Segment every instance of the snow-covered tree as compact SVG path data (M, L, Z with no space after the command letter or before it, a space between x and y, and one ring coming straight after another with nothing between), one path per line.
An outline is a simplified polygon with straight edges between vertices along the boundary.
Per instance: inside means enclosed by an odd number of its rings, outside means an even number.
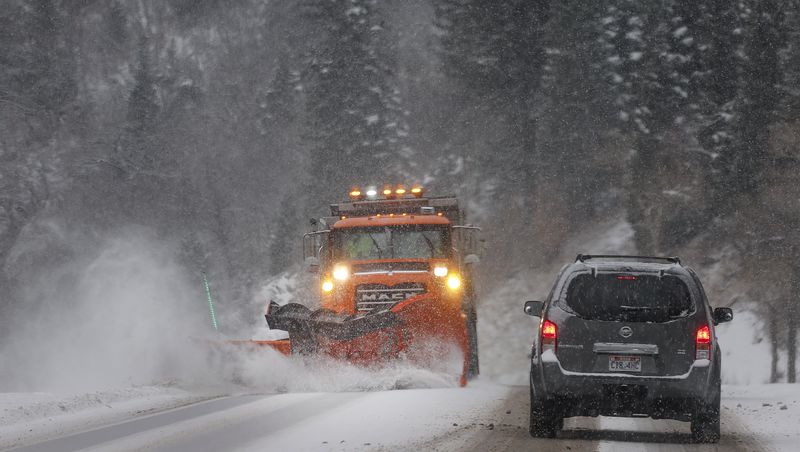
M386 30L383 21L375 14L376 0L335 0L326 2L311 1L306 6L306 17L322 36L311 49L304 75L306 82L307 137L312 144L310 156L310 180L305 184L310 208L318 208L333 200L345 195L351 185L388 180L403 181L413 152L406 143L409 132L394 69L395 61L392 55L379 45Z

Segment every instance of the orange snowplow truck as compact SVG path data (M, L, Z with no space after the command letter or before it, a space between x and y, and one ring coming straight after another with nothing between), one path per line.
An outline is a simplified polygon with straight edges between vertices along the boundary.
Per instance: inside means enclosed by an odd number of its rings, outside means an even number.
M394 359L406 359L423 366L433 366L457 355L460 385L479 372L476 322L476 297L473 282L473 266L478 262L479 228L465 224L465 216L455 197L425 197L421 187L416 186L408 190L401 186L377 190L373 188L351 190L349 201L331 205L331 215L317 222L321 229L304 235L304 260L310 271L319 273L319 309L312 310L302 304L292 303L281 306L271 301L266 317L270 328L288 331L291 353L322 354L361 364L378 364Z

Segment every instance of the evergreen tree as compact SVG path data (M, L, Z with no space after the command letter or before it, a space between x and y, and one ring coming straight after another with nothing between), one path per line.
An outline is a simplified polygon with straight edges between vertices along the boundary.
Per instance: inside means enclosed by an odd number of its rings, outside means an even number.
M116 44L123 44L127 37L127 19L124 7L120 2L114 1L109 4L106 21L107 25L108 35Z
M32 0L28 31L30 37L25 54L29 59L25 66L25 72L17 79L23 84L22 88L41 109L56 115L63 114L65 109L74 99L76 94L75 67L74 58L71 54L68 42L64 35L65 18L58 0Z
M549 17L550 0L517 0L500 4L478 0L437 0L436 4L436 22L442 34L444 72L453 80L461 84L468 93L477 100L477 105L491 115L498 115L508 128L510 136L495 149L486 149L486 153L503 162L499 172L504 175L503 181L510 179L516 181L513 185L529 195L534 191L538 165L537 138L537 118L535 112L545 58L543 40L544 27Z
M312 144L310 156L310 179L307 184L308 205L313 208L322 204L320 200L331 200L344 195L352 184L385 180L390 177L402 178L403 166L411 157L411 149L405 144L408 133L394 74L394 59L380 50L381 35L387 32L375 9L375 0L336 0L327 2L309 1L305 17L313 23L322 34L321 42L313 49L306 68L307 136Z
M545 180L558 187L563 198L561 202L569 207L568 214L571 220L590 218L601 203L600 199L611 181L599 162L606 159L605 138L613 127L613 98L609 96L608 83L601 71L597 55L602 53L602 40L601 9L594 4L576 0L558 2L553 5L545 39L547 54L541 95L545 106L540 115L540 142L537 163Z
M779 87L782 80L782 73L778 54L785 44L784 16L782 2L775 0L753 0L742 3L747 7L743 10L744 32L743 62L741 88L736 110L736 119L737 141L728 153L722 156L723 183L721 188L728 190L732 194L745 193L754 194L763 184L763 170L768 161L769 126L775 121L780 101Z
M724 0L715 0L703 3L701 33L699 37L700 48L704 49L699 55L700 76L696 102L700 103L700 114L697 119L698 139L709 156L706 166L706 171L712 183L711 205L712 209L711 216L716 216L725 211L732 198L726 188L730 175L725 166L726 160L730 157L735 139L735 110L739 87L739 69L741 65L739 54L741 43L739 30L742 25L739 17L737 5Z
M51 186L57 177L53 174L61 156L71 149L70 142L75 139L70 118L78 110L75 56L68 31L69 11L57 0L16 0L3 3L4 12L0 20L0 289L13 295L9 287L11 280L6 274L8 254L24 230L56 195Z
M123 147L122 164L134 172L152 172L159 169L159 158L155 135L159 111L157 100L155 79L149 62L149 47L147 37L141 37L138 52L138 66L134 78L134 85L128 100L127 123Z
M266 92L262 97L262 104L263 115L262 122L264 133L268 138L265 151L271 154L277 161L295 161L299 167L302 160L299 145L294 139L296 135L296 123L302 119L296 87L299 82L297 72L290 70L288 56L283 54L277 63L275 74ZM297 226L303 224L300 208L281 209L280 215L276 215L269 230L269 274L276 275L286 271L298 261L300 240ZM284 193L280 206L297 205L298 196L296 187L289 187Z
M782 78L779 88L781 100L781 116L785 121L790 122L800 120L800 2L789 2L786 9L784 22L786 43L780 54L780 63Z
M653 3L630 0L619 0L610 3L604 20L606 41L605 71L612 83L622 131L633 139L635 152L631 159L629 169L628 218L636 232L636 242L640 252L651 253L665 247L671 247L700 230L705 217L698 208L699 202L686 203L675 197L667 199L665 193L673 191L673 187L662 185L671 182L668 172L677 163L691 161L666 143L667 137L682 136L682 141L693 140L695 120L701 110L696 98L699 87L699 58L700 46L698 41L700 10L695 3L683 0Z

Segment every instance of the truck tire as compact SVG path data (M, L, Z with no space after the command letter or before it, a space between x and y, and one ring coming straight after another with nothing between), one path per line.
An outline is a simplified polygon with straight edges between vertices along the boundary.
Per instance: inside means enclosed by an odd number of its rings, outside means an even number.
M467 329L469 348L468 352L469 354L469 363L467 377L469 379L476 378L479 374L479 358L478 347L477 324L477 312L473 309L467 314Z
M557 409L555 405L552 401L536 401L531 390L531 399L529 423L529 432L532 437L537 438L555 438L557 434L563 427L563 417Z

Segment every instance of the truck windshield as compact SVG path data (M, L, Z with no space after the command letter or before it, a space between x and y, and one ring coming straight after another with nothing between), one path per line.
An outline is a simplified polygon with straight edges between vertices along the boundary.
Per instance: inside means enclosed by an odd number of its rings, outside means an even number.
M337 259L358 260L389 259L394 258L447 258L449 253L449 235L447 229L440 226L420 225L359 228L350 228L337 230L334 234L334 254Z

